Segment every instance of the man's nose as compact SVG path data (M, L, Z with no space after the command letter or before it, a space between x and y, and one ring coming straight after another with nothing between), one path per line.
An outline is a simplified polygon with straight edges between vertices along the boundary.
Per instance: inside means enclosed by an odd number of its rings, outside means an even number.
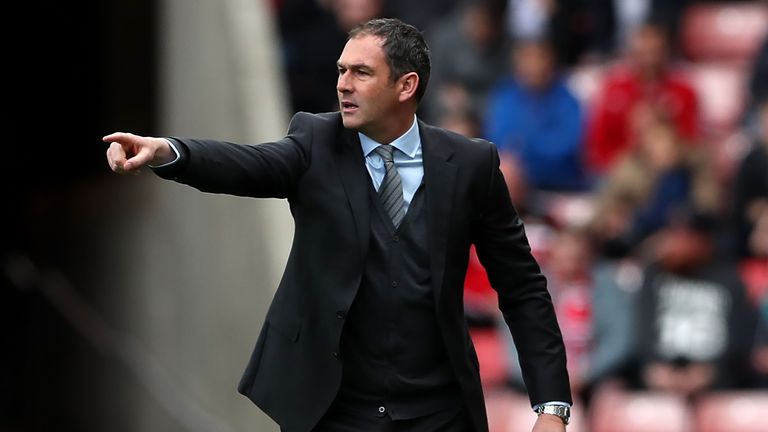
M349 78L348 72L344 72L339 74L337 82L337 91L343 93L347 93L352 91L352 87Z

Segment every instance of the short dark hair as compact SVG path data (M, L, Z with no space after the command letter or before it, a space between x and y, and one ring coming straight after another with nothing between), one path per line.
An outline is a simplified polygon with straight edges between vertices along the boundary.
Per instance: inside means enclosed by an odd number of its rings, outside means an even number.
M382 45L390 71L390 80L395 81L406 73L415 72L419 77L419 82L416 92L417 103L421 100L426 90L431 70L430 51L421 32L413 26L394 18L379 18L362 23L352 29L348 34L348 40L365 35L375 36L384 41Z

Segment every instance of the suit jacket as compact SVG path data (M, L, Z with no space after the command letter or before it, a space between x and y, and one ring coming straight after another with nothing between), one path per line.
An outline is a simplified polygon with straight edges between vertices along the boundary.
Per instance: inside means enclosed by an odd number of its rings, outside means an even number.
M368 174L357 133L344 128L339 113L313 114L297 113L292 120L286 137L276 142L253 145L239 145L209 140L179 138L181 158L177 163L155 170L158 174L204 191L255 197L287 198L295 221L294 240L286 267L238 389L285 429L292 431L309 431L329 408L340 386L342 367L338 352L345 317L360 285L369 238ZM449 358L459 382L477 432L488 430L477 356L471 341L463 311L463 286L471 243L475 245L479 257L499 295L499 307L515 339L527 388L533 404L554 400L571 402L563 343L544 278L530 250L521 221L511 203L494 144L465 137L419 122L424 168L426 210L429 223L429 249L436 314Z

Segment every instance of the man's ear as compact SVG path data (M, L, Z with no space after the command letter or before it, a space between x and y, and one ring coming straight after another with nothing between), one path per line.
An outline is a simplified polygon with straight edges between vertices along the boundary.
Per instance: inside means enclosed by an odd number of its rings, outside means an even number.
M399 78L400 88L399 101L404 102L408 100L416 97L416 92L420 83L419 75L415 72L408 72Z

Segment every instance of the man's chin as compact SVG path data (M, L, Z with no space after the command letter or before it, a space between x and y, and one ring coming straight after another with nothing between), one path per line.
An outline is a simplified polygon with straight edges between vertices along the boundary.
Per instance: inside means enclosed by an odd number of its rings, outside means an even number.
M356 119L353 117L349 115L342 114L342 118L343 126L348 129L357 130L360 128L360 122Z

